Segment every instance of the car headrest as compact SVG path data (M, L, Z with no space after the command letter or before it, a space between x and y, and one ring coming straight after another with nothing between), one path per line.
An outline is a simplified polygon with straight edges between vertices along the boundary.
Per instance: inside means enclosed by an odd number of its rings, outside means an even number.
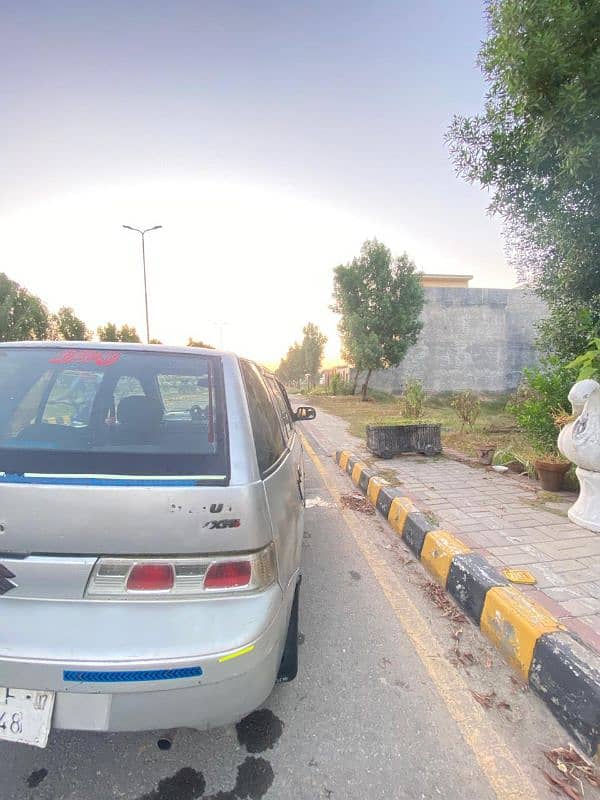
M120 424L140 430L145 430L154 428L159 426L163 416L163 408L158 400L142 395L125 396L119 403L117 413L117 419Z

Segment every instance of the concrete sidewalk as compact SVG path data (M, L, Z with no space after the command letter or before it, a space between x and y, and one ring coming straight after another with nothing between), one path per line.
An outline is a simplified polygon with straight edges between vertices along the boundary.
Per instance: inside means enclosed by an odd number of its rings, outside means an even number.
M347 448L368 463L376 463L378 472L412 498L421 509L429 513L437 525L454 534L500 570L504 567L521 567L536 575L536 586L519 586L521 590L544 607L566 627L592 648L600 653L600 535L573 525L566 516L566 510L572 501L542 492L529 480L462 463L443 457L431 459L409 455L388 460L376 459L367 451L364 442L348 433L346 421L318 409L318 424L311 428L311 434L328 453Z

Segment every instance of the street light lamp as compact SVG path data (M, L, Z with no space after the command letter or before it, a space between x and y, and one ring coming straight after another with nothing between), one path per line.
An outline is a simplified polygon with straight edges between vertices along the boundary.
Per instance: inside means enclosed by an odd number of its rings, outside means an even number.
M144 283L145 306L146 324L146 335L147 343L150 343L149 318L147 284L146 268L145 251L145 241L144 236L148 232L162 228L162 225L157 225L143 230L127 225L122 225L123 228L137 232L141 235L143 271Z

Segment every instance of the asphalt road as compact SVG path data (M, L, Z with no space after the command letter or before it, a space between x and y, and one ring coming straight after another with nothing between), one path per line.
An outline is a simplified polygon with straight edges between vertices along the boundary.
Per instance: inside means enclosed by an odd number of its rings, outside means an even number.
M547 765L542 750L565 743L566 737L539 701L512 680L511 673L470 624L453 624L431 603L423 586L427 576L392 532L378 518L340 508L339 496L353 489L315 438L310 440L315 452L307 460L307 507L301 607L301 671L295 683L277 686L265 706L240 725L206 734L188 730L174 731L171 749L158 749L159 732L109 735L54 731L46 750L7 744L0 744L0 800L117 800L234 800L287 799L378 800L382 798L477 800L550 797L539 768ZM496 693L493 708L483 709L471 692Z

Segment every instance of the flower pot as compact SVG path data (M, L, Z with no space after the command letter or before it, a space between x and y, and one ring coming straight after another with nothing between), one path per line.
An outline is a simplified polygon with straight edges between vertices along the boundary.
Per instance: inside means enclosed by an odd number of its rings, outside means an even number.
M564 477L568 471L571 465L569 462L548 462L541 460L535 460L535 468L542 485L542 487L545 491L554 492L558 491L562 488Z
M492 463L496 448L494 445L489 445L481 447L476 450L478 457L480 463L486 465L491 465Z

